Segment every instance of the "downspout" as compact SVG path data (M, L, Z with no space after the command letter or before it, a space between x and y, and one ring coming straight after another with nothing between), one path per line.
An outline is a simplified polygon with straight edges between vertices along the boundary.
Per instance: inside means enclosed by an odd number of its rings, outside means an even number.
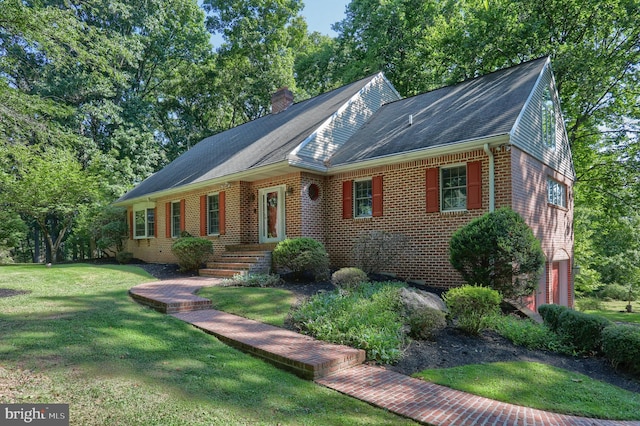
M494 156L490 148L488 143L484 143L484 150L487 155L489 159L489 212L493 212L495 209L495 173Z

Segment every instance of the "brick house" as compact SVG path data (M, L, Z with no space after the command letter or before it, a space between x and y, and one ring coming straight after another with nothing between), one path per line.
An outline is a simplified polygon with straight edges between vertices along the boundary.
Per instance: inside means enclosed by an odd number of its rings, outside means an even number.
M448 242L453 232L473 219L502 206L509 206L521 214L540 240L547 260L537 293L529 300L532 308L544 303L573 304L572 266L573 254L573 182L576 177L548 57L542 58L403 100L381 73L296 104L286 87L273 96L271 114L205 139L115 202L128 209L130 233L127 249L147 262L176 262L169 248L182 230L211 239L217 254L242 246L275 243L287 237L308 236L323 242L335 268L353 265L352 248L356 237L369 230L386 230L406 235L409 255L398 261L390 272L402 278L435 287L459 286L463 280L448 262Z

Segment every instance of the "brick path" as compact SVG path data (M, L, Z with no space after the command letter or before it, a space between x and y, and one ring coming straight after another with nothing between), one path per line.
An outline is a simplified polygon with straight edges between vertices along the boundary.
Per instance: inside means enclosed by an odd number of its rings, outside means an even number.
M179 280L170 280L136 286L130 290L130 294L135 300L188 322L232 345L309 378L315 378L316 383L422 423L445 426L452 425L557 426L569 425L584 426L640 426L640 422L598 420L552 413L495 401L409 377L383 368L364 365L342 365L337 368L332 363L335 356L339 359L356 357L359 363L364 359L359 350L323 342L286 330L210 309L211 302L192 294L202 287L220 284L219 279L190 278ZM314 372L307 375L299 373L310 369Z

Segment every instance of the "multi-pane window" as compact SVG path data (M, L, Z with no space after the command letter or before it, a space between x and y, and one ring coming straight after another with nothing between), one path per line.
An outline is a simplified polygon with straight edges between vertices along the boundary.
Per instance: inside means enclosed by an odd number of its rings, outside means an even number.
M545 146L549 148L554 149L556 145L556 118L554 105L550 90L547 86L543 93L541 117L542 129L542 139Z
M547 203L566 208L566 186L563 184L551 178L547 178Z
M355 217L372 217L372 180L364 180L360 181L354 181L354 205Z
M208 234L211 235L220 233L220 215L219 194L214 194L207 197L207 218L208 216L207 226Z
M453 211L466 209L467 195L467 170L465 165L441 169L441 207L442 211Z
M181 204L178 200L177 202L171 202L171 235L174 239L180 237L181 229L180 230L181 218Z
M154 237L155 231L155 209L151 208L136 210L134 214L134 232L135 238L145 238Z

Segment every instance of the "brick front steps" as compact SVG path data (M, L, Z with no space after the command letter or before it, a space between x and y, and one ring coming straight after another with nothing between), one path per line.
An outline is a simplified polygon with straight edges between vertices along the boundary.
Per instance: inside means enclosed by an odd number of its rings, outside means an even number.
M231 346L264 359L305 379L317 379L360 364L365 361L365 351L345 346L327 343L288 330L214 310L178 313L172 316L190 323L206 332L215 336Z
M230 278L238 274L259 273L269 273L271 268L271 252L275 246L274 244L255 244L253 245L247 245L229 246L219 255L212 261L207 263L205 268L199 270L199 275L203 276L221 278Z

